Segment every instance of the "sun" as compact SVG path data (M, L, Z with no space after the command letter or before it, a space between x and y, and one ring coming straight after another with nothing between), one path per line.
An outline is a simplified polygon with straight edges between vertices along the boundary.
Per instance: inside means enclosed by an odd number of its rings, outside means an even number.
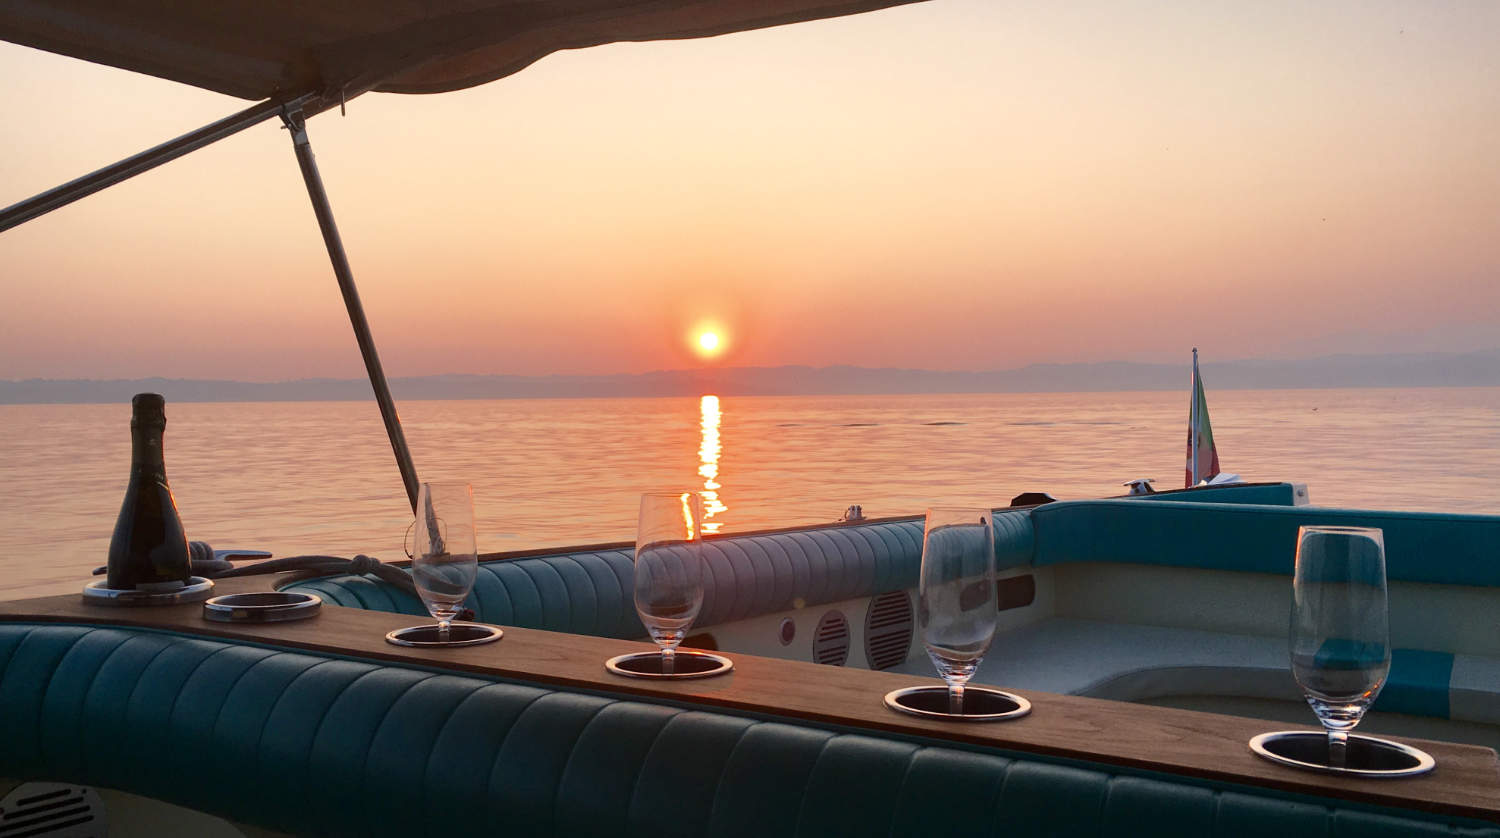
M730 344L730 336L719 322L705 318L699 321L682 335L687 349L700 360L709 361L719 358L726 352Z
M691 334L689 339L692 350L699 358L706 360L713 359L722 353L726 345L726 341L721 330L714 326L701 326Z

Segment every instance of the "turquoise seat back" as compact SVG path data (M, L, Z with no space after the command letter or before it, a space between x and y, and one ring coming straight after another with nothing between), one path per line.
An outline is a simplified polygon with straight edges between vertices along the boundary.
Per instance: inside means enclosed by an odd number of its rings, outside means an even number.
M1017 509L1013 510L996 510L992 519L998 572L1031 565L1035 554L1035 529L1032 519L1033 509Z
M1190 783L1091 764L1055 764L1034 758L956 749L935 741L906 741L602 696L163 633L66 625L0 624L0 718L7 720L0 776L88 784L144 795L261 827L306 836L700 836L927 836L961 823L963 834L1012 838L1049 835L1172 836L1449 836L1500 838L1500 827L1406 810L1378 810L1224 784Z
M1036 529L1034 562L1039 565L1073 562L1119 562L1291 575L1299 526L1323 524L1382 528L1384 535L1389 580L1475 586L1500 586L1500 516L1371 511L1303 506L1298 507L1168 502L1141 503L1124 499L1060 502L1036 508L1030 517Z
M915 586L920 564L923 522L918 519L716 538L704 542L705 598L696 626L703 627L789 609L868 596ZM599 636L633 638L646 635L633 606L633 550L625 548L482 562L475 586L467 604L483 622ZM345 575L295 583L286 589L315 593L338 605L424 615L426 609L413 597L371 577Z
M1500 585L1500 517L1408 512L1383 512L1251 503L1200 503L1132 498L1058 502L1028 509L996 510L993 518L999 570L1073 562L1117 562L1284 574L1290 574L1298 526L1317 523L1380 527L1385 533L1388 577L1392 580L1482 586ZM915 587L921 560L922 520L908 520L723 537L705 542L705 601L696 625L704 627L794 608L863 597ZM566 632L625 638L644 636L633 605L633 563L630 548L575 552L484 562L468 604L480 621ZM424 615L418 600L369 576L339 576L297 583L289 588L316 593L338 605Z

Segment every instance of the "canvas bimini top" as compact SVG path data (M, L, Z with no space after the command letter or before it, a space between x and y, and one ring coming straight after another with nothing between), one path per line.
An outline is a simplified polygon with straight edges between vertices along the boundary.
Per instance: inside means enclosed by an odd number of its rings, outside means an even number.
M324 107L368 91L427 93L450 91L486 83L516 72L554 51L625 41L694 38L863 12L908 3L915 0L502 0L219 0L197 3L174 0L14 0L0 5L0 39L81 59L165 78L245 99L262 100L318 92L325 95Z

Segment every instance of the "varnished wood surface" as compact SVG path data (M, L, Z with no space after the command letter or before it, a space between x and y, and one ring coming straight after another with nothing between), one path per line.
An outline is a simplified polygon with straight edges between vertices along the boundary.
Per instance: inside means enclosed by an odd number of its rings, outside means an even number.
M420 618L325 605L318 618L298 622L242 625L203 621L199 604L154 608L111 608L84 604L80 596L72 595L0 603L0 620L77 623L153 628L493 676L532 683L667 700L876 732L913 736L1250 785L1326 797L1500 821L1500 768L1494 750L1426 740L1401 739L1432 754L1438 765L1428 776L1395 780L1340 778L1278 766L1254 756L1246 745L1253 735L1282 727L1275 722L1016 689L1033 703L1032 715L1013 722L956 724L901 715L884 707L881 697L892 689L938 680L730 653L736 668L726 677L678 682L658 682L617 677L605 671L603 660L624 652L653 648L648 644L509 627L498 644L445 650L422 650L392 646L383 640L387 630L421 622ZM215 593L271 589L269 578L221 579Z

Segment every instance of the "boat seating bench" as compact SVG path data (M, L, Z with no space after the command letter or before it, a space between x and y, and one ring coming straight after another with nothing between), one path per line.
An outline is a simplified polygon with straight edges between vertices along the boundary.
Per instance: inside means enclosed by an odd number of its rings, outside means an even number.
M759 719L261 646L238 645L181 634L80 625L0 623L0 718L29 720L7 728L0 754L0 777L88 784L151 797L263 828L297 834L368 836L597 835L815 836L926 835L955 822L974 835L1332 836L1455 836L1500 838L1497 825L1403 809L1375 808L1248 787L1143 774L1098 764L1068 763Z
M705 542L705 597L696 626L702 627L800 607L863 597L916 586L924 527L921 518L711 539ZM633 549L628 547L481 562L474 590L467 602L479 621L562 632L620 638L640 638L647 634L636 615L633 597ZM425 615L425 608L413 597L373 577L346 575L299 582L285 589L315 593L334 605Z
M1010 631L998 638L973 677L975 682L1126 701L1141 701L1179 695L1230 696L1300 702L1302 698L1289 669L1286 638L1158 626L1121 624L1066 618L1051 618ZM1376 711L1500 726L1500 659L1399 648L1393 650L1391 673L1374 707ZM910 659L890 670L931 677L932 665L924 657Z
M695 626L703 627L791 609L863 597L915 587L920 563L923 521L910 519L714 538L706 541L706 599ZM547 630L621 638L640 638L646 634L633 609L633 549L625 547L482 562L473 594L466 603L479 621ZM341 575L296 583L286 589L316 593L327 601L342 606L420 615L426 612L415 598L368 575ZM1003 568L1032 564L1035 552L1028 510L999 510L995 518L998 561ZM1207 488L1194 491L1220 502L1294 503L1296 486L1282 483Z
M1391 580L1500 588L1500 516L1375 512L1303 506L1157 500L1145 504L1136 499L1066 501L1025 509L995 511L997 566L1004 571L1083 563L1116 563L1290 576L1298 526L1313 523L1377 526L1384 530ZM1006 635L976 677L982 682L1096 696L1140 699L1184 691L1183 685L1213 680L1245 688L1249 697L1296 697L1287 666L1284 638L1153 626L1124 626L1054 618ZM779 611L914 588L920 563L922 521L915 519L711 539L705 546L707 582L699 628ZM621 638L645 636L633 608L631 551L627 548L483 562L470 604L481 622ZM1401 649L1394 656L1392 676L1377 708L1410 714L1500 724L1500 659L1435 650ZM289 588L316 593L337 605L416 614L426 613L415 599L371 577L343 576L300 582ZM924 656L900 665L915 674L931 674Z
M1091 563L1115 563L1292 576L1297 527L1307 524L1371 526L1383 529L1390 581L1500 588L1500 517L1408 512L1377 512L1314 507L1160 501L1143 505L1132 499L1060 502L996 517L997 553L1003 568ZM1266 636L1173 627L1052 618L1008 632L992 649L974 678L982 682L1125 700L1141 700L1177 694L1223 695L1301 700L1289 670L1285 635ZM1442 651L1395 648L1390 678L1375 707L1380 711L1500 725L1500 659ZM896 669L925 675L931 670L923 660L910 660ZM1008 517L1016 527L997 526Z
M1413 512L1386 512L1303 506L1282 506L1161 501L1146 504L1131 500L1086 500L1049 504L1031 510L1035 565L1102 561L1291 575L1298 527L1309 524L1380 527L1384 532L1389 580L1500 588L1500 516Z

